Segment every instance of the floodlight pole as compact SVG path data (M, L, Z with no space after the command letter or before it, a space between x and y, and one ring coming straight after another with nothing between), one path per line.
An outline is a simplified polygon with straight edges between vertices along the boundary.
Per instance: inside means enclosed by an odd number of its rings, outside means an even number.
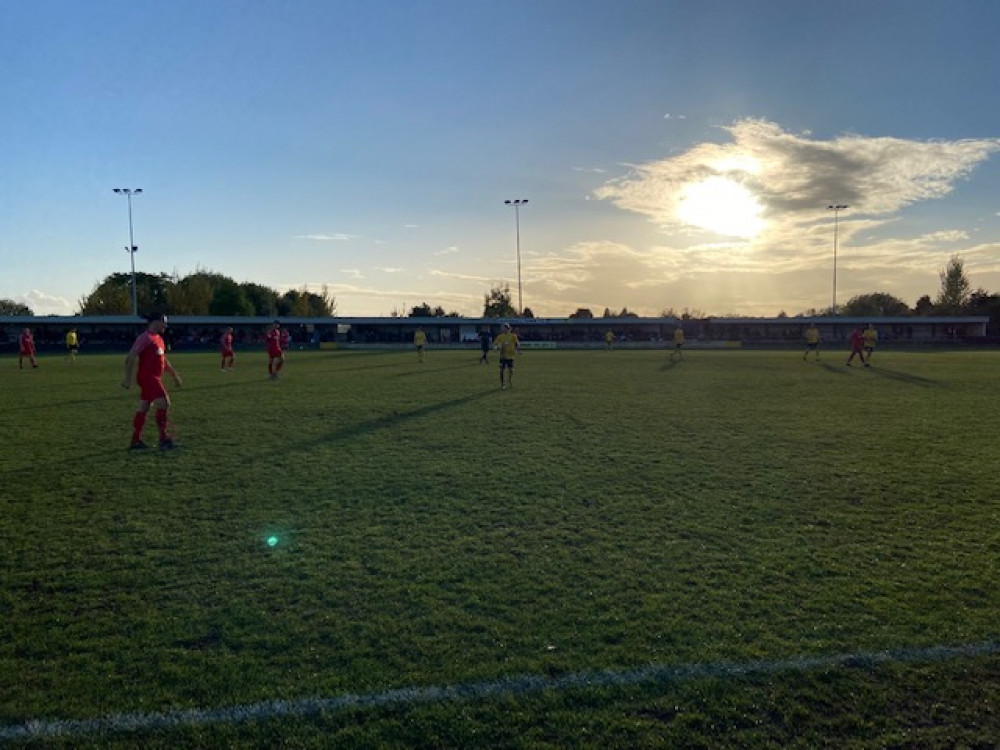
M122 194L126 196L128 207L129 237L129 245L125 250L130 254L131 264L131 291L132 315L138 317L137 291L134 256L138 249L134 244L133 233L133 225L131 199L132 195L138 195L142 193L142 189L116 188L112 190L117 194Z
M528 199L515 199L511 200L505 200L505 204L514 207L515 211L516 233L516 251L517 269L518 291L518 313L519 317L523 315L522 292L521 261L519 223L519 208L529 202Z
M839 211L849 208L847 204L834 204L827 206L828 210L834 211L835 220L834 229L833 262L833 285L832 308L831 310L833 315L837 315L837 259L838 243Z

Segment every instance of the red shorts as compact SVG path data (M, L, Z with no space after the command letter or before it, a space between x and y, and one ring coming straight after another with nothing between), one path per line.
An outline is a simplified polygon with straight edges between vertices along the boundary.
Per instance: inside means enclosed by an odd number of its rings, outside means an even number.
M221 356L226 358L230 357L234 357L234 350L232 349L222 349L221 354Z
M34 356L34 349L21 348L20 351L20 356Z
M161 398L168 399L168 395L166 391L161 378L150 378L137 381L140 388L140 400L147 403L151 403Z
M268 353L270 358L276 358L281 357L283 353L280 348L269 348Z

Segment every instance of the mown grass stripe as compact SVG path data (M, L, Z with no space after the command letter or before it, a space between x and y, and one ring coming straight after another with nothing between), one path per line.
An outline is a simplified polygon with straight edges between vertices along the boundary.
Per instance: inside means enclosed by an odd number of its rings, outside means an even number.
M349 694L338 697L267 701L251 704L210 709L189 709L163 712L118 714L83 720L41 720L0 728L0 741L30 740L132 731L144 732L181 727L239 723L285 717L300 717L324 712L483 699L530 694L550 690L617 687L646 683L669 683L711 677L734 677L790 671L807 671L842 668L867 668L889 663L932 662L994 654L1000 651L1000 642L988 641L974 644L912 648L818 656L803 656L790 659L679 665L653 665L629 671L606 670L557 676L525 675L501 679L443 686L414 686L367 694Z

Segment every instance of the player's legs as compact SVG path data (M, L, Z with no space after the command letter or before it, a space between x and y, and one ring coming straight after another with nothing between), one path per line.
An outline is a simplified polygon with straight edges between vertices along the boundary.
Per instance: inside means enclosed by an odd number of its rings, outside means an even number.
M150 402L140 399L137 409L134 415L132 424L133 430L130 448L135 449L145 448L147 446L141 441L143 429L148 413L150 406Z

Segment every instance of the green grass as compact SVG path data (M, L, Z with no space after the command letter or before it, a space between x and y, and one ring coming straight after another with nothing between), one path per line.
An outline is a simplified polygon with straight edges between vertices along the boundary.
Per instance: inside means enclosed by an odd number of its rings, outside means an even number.
M119 388L123 357L42 358L39 371L17 371L16 359L0 358L0 729L30 722L75 719L476 683L503 678L766 661L997 641L1000 478L997 472L1000 353L878 353L874 369L846 368L839 352L805 364L796 352L692 352L674 366L663 351L528 352L518 360L514 390L499 391L496 368L477 365L478 351L431 351L422 365L412 352L292 352L282 382L267 382L264 354L245 354L234 373L219 373L215 354L175 354L186 386L172 391L179 452L126 452L136 393ZM694 675L677 679L338 710L310 715L39 739L43 747L357 746L362 747L816 747L989 746L1000 733L1000 658L992 651L963 658Z

